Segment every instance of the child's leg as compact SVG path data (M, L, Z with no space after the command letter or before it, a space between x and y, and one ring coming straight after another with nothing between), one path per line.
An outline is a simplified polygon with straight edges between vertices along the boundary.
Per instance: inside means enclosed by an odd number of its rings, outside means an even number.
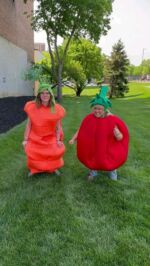
M114 171L109 171L108 174L111 180L117 180L117 170L112 170Z
M88 176L88 180L93 180L97 175L98 174L96 170L90 170Z

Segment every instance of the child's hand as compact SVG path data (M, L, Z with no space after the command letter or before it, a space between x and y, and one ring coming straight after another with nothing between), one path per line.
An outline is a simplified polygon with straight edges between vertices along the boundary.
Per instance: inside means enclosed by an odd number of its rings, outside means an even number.
M70 145L73 145L75 141L72 139L68 142Z
M117 127L116 125L114 129L114 134L115 138L119 141L123 139L123 135Z

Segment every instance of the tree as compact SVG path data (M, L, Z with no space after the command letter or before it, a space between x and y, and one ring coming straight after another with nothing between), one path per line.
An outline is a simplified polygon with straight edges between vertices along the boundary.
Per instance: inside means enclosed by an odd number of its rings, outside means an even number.
M145 75L150 74L150 59L147 59L143 60L141 65L142 69L142 74Z
M102 57L103 65L103 78L104 82L109 83L111 74L111 66L110 68L111 64L111 60L110 57L105 55L104 53Z
M101 49L95 45L96 44L91 41L86 39L82 38L78 40L73 40L70 44L70 46L68 52L67 58L69 58L79 62L83 68L85 74L88 81L91 81L91 79L100 79L100 77L102 74L102 67L103 69L102 62Z
M113 46L112 51L110 59L111 57L110 71L111 69L110 78L110 88L111 86L110 98L114 97L112 96L119 97L123 97L124 95L124 93L128 92L128 78L127 80L128 71L129 61L127 57L126 53L124 49L124 46L121 40L120 40Z
M62 0L37 0L38 5L33 15L32 20L32 26L35 31L44 30L46 33L49 52L51 58L52 70L52 79L57 79L58 84L58 88L57 92L58 100L61 100L62 96L61 90L62 84L62 73L65 59L70 42L73 36L77 38L81 37L85 37L90 39L97 43L99 40L101 34L105 34L110 27L109 25L110 21L109 16L112 10L112 4L113 0L99 0L95 1L91 0L68 0L70 1ZM67 38L66 45L63 54L59 54L58 43L58 38L60 37L64 39ZM54 59L53 49L55 51L56 61ZM56 62L58 65L58 70L55 66ZM26 2L28 0L23 0Z
M142 68L140 64L139 66L135 66L133 71L133 75L136 76L142 76Z
M85 87L86 81L86 76L84 70L82 66L79 61L70 60L66 66L65 67L65 73L67 74L67 78L73 82L76 85L72 87L75 91L76 92L76 96L80 96L81 93Z
M128 67L128 74L129 76L133 76L134 71L135 67L133 64L130 64Z
M84 88L85 88L86 82L87 81L91 81L91 79L95 79L100 80L102 76L102 71L103 67L102 62L101 49L95 45L92 41L88 40L81 38L83 39L77 40L72 40L69 47L64 66L64 70L66 77L70 78L75 84L76 95L79 96ZM62 50L65 45L65 41L62 46Z

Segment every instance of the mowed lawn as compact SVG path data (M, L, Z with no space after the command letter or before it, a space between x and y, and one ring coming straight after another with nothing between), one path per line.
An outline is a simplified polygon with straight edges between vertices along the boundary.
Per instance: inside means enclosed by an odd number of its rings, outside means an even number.
M65 136L66 152L64 157L65 165L61 171L61 176L42 174L31 177L27 176L26 160L21 143L23 138L25 122L12 129L8 133L0 135L0 251L0 266L101 266L105 265L112 266L150 266L150 260L150 83L130 83L130 92L123 98L112 100L112 112L120 116L127 123L130 133L130 145L128 161L118 170L119 178L117 182L109 180L105 172L101 172L96 180L88 183L85 178L88 170L76 159L76 147L68 145L69 140L79 126L84 116L90 112L89 102L98 90L90 88L84 91L80 98L75 97L71 90L64 89L63 105L66 109L67 114L63 122Z

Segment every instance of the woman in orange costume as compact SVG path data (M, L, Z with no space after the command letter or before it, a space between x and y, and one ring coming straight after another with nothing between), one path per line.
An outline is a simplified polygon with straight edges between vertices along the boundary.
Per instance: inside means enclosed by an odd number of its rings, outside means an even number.
M64 165L63 159L62 157L65 151L65 147L62 141L63 133L61 125L61 119L65 116L65 112L64 108L60 105L55 103L55 100L51 89L49 84L40 84L37 96L35 101L30 101L26 103L24 109L28 116L28 120L25 131L23 144L27 158L27 166L30 170L29 175L30 176L36 173L45 172L51 173L54 172L59 175L58 169Z

